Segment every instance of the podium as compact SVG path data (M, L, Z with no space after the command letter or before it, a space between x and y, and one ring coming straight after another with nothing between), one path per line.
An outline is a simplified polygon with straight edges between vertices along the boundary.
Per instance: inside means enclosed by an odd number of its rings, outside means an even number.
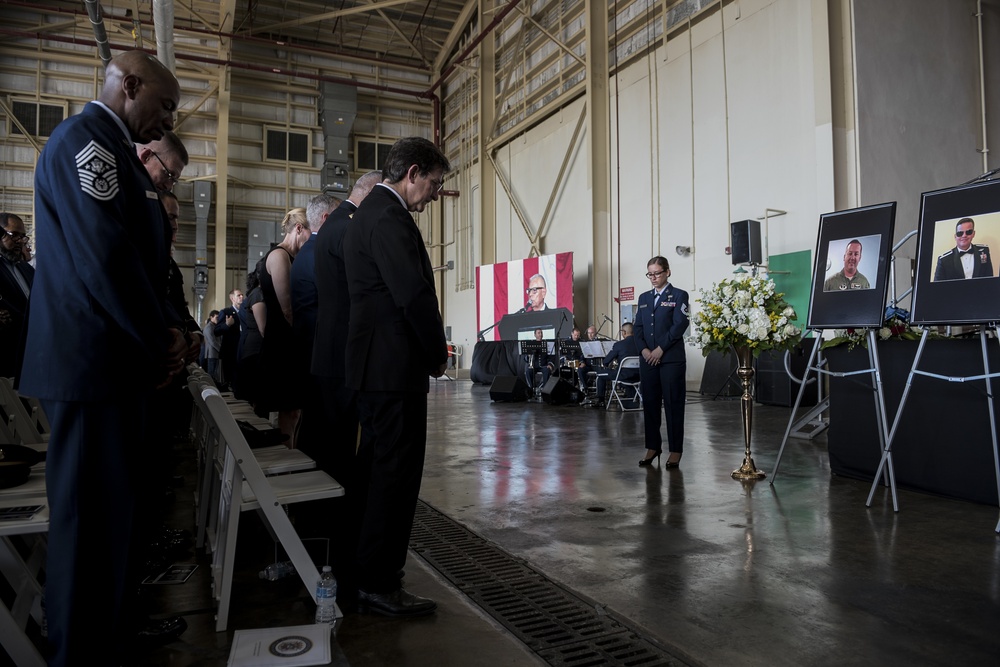
M546 339L559 339L569 337L573 327L573 315L566 307L539 311L509 314L502 317L498 325L501 340L517 340L523 338L522 334L532 334L537 329L542 329Z

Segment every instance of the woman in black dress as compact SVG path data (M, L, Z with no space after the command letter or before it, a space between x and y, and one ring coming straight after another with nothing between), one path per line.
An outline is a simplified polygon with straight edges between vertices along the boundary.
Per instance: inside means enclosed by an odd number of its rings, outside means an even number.
M279 428L287 438L286 442L291 449L296 447L295 439L299 416L298 393L292 385L294 381L294 365L290 355L293 343L292 328L292 305L290 275L291 264L298 251L310 238L311 234L305 208L290 209L282 221L283 240L268 252L264 259L263 268L260 274L261 288L266 311L265 326L260 329L263 339L262 350L266 381L263 391L262 402L265 408L279 413Z

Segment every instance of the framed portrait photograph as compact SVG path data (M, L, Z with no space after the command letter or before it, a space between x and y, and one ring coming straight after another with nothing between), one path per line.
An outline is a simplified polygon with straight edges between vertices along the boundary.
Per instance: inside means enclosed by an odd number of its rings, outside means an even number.
M947 325L986 323L1000 321L1000 278L992 253L1000 250L1000 181L996 180L923 193L918 231L917 271L912 302L911 322L916 324Z
M882 204L825 214L821 216L815 258L812 290L807 325L811 329L854 328L877 327L883 325L889 265L895 218L896 202Z

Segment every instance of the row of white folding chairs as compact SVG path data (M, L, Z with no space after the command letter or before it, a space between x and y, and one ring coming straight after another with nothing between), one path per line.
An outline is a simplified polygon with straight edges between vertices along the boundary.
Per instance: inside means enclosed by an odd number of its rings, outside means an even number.
M343 496L344 490L338 482L323 471L315 470L288 471L284 474L268 475L258 456L259 449L250 448L233 414L231 407L209 379L194 372L194 381L201 389L194 395L197 408L201 411L223 455L217 500L216 535L213 556L213 586L218 605L216 629L223 632L227 627L233 576L233 568L240 515L244 511L257 510L275 539L279 542L293 564L300 578L315 601L315 583L318 578L318 571L283 508L294 503ZM283 468L285 464L275 463L271 467ZM283 447L288 452L296 452Z
M195 364L189 367L188 386L195 403L192 421L192 432L198 446L198 483L195 495L196 519L196 546L214 554L217 535L217 509L225 452L219 443L219 433L198 407L201 391L207 387L215 387L214 381L209 374ZM290 449L282 444L254 449L255 457L267 475L310 470L316 467L315 461L303 452ZM272 429L269 421L256 415L249 404L234 397L220 392L234 417L249 426L264 431Z
M4 444L22 444L42 451L46 450L50 429L48 421L37 399L24 399L14 390L12 378L0 377L0 441Z
M26 632L28 619L32 618L41 626L43 613L41 606L43 588L39 581L39 574L44 566L47 550L47 534L49 526L49 516L46 494L44 462L33 465L27 481L17 486L0 490L0 508L41 506L40 510L30 517L0 521L0 573L13 593L8 599L10 604L0 603L0 643L14 664L30 667L44 667L45 660ZM37 401L24 401L13 388L11 378L0 378L0 446L7 444L23 445L41 451L47 450L48 422Z

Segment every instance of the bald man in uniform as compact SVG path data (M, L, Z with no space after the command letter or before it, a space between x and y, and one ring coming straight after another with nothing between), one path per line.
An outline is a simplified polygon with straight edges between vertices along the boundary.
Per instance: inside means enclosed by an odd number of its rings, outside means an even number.
M154 390L182 371L189 342L181 320L166 300L170 228L155 187L136 154L135 144L159 140L171 129L180 98L179 83L167 68L146 53L131 51L120 54L107 65L101 96L56 128L39 157L35 175L36 234L40 256L33 286L20 392L40 398L51 425L46 474L50 521L46 575L46 608L51 648L50 665L119 664L132 657L129 638L135 636L134 591L138 581L133 540L137 521L136 500L146 472L136 462L136 450L148 437L147 416Z

